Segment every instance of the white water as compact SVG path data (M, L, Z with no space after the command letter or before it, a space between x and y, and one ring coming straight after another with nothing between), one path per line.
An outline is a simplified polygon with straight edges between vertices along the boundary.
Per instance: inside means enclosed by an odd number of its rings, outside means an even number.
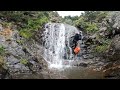
M65 29L64 24L57 25L55 24L50 25L46 24L45 29L46 29L44 35L45 33L45 38L44 36L45 42L45 46L46 48L44 52L45 57L47 60L50 66L48 67L52 68L53 67L58 68L62 68L62 64L63 58L62 59L63 55L65 46Z
M65 65L62 64L65 62L64 57L65 55L68 62L68 58L71 62L70 58L71 59L73 55L72 52L72 50L69 44L70 44L69 39L73 33L74 32L78 31L75 27L71 26L66 26L65 28L65 25L61 23L47 23L45 26L45 30L43 40L44 38L45 42L44 47L45 47L44 52L44 57L47 61L49 65L49 68L57 68L59 69L65 67L63 66L67 67L71 66L69 64ZM69 53L65 53L68 52L64 49L66 49L66 42L67 44L67 45Z

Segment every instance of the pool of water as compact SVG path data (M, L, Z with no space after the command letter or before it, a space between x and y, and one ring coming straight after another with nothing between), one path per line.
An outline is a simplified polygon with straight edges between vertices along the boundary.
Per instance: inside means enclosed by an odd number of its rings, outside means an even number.
M89 68L81 67L67 67L69 68L64 68L60 70L55 69L51 69L50 72L52 72L51 76L53 77L51 79L104 79L103 74L101 71L95 71ZM55 78L54 77L55 75Z

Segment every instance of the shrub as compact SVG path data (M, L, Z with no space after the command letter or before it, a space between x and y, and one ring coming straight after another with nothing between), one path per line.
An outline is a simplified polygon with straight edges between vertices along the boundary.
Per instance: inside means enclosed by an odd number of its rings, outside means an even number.
M86 31L88 31L90 33L94 33L99 30L98 29L98 28L96 23L87 23L87 26Z
M33 33L30 32L32 31L25 29L22 30L21 29L19 33L21 37L22 36L24 38L28 39L32 37Z
M95 49L96 52L100 53L104 53L107 49L108 45L99 45L101 46L97 46Z
M102 45L96 46L95 51L99 53L104 53L108 48L111 42L111 40L109 39L103 39Z
M36 31L42 28L43 24L44 24L48 21L47 17L42 17L44 18L35 19L31 20L33 19L29 19L28 22L28 23L24 29L21 29L19 33L20 35L21 36L27 39L33 38L31 37L34 35L35 31Z

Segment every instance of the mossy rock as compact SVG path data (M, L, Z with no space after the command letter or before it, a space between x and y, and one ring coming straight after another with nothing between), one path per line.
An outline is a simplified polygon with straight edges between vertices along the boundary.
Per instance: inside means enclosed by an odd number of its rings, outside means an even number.
M22 45L24 42L23 40L16 40L17 43Z
M108 49L108 45L99 45L101 46L96 46L95 51L99 53L103 53Z
M4 55L5 53L5 47L1 45L0 46L0 55Z
M26 59L21 59L20 63L26 65L28 64L28 60Z

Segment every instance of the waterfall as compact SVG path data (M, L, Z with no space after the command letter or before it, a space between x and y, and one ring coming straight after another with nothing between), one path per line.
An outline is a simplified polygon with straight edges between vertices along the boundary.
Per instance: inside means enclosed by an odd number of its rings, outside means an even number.
M64 59L69 60L73 58L72 49L70 46L70 37L73 35L77 32L79 32L75 27L68 25L60 23L48 23L45 25L44 38L43 36L44 44L43 46L45 47L44 52L44 57L47 61L48 62L50 67L61 68L63 67L63 62L66 60Z

